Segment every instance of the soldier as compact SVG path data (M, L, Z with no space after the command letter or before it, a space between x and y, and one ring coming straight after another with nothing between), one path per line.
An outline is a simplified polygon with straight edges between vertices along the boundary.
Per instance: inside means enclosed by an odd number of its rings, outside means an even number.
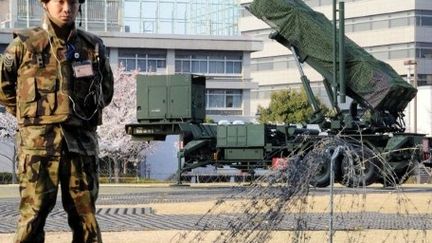
M68 216L68 221L73 233L73 242L102 242L100 230L95 217L95 203L98 192L97 158L98 148L96 129L101 123L101 113L103 108L110 103L113 93L113 78L102 40L96 36L75 27L75 19L85 0L40 0L45 13L42 26L15 32L13 41L10 43L0 61L0 103L17 118L19 130L17 134L18 158L18 171L21 199L19 209L20 215L14 242L44 242L44 226L46 219L56 202L59 182L60 186L63 206Z

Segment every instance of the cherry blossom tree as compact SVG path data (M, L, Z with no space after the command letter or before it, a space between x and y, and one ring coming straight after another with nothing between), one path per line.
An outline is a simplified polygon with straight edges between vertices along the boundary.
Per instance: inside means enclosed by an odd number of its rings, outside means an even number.
M139 71L126 72L124 67L120 67L114 70L114 95L111 104L103 109L103 124L98 128L98 132L100 148L100 157L107 157L113 160L115 165L114 172L117 168L117 177L120 162L123 168L127 168L127 163L136 163L137 167L142 160L145 153L150 147L147 142L139 141L134 141L131 136L126 134L125 129L125 125L129 123L136 123L136 76ZM15 136L17 127L16 118L7 113L0 113L0 140L15 143Z
M0 112L0 142L9 145L7 146L3 146L3 149L10 148L10 151L0 151L0 156L5 157L11 160L12 173L11 174L11 181L14 185L17 182L16 177L16 164L15 166L17 152L15 144L15 140L17 128L16 118L7 112Z
M17 123L16 118L9 113L7 112L0 112L0 140L15 143L15 138L17 127Z
M144 158L144 151L149 148L149 144L145 142L133 140L131 136L126 134L125 129L125 125L131 123L136 123L136 77L139 71L126 72L124 67L121 66L113 71L114 75L114 95L111 104L104 109L103 114L103 124L98 128L98 132L100 147L100 157L107 157L114 161L114 171L116 175L116 181L118 181L118 174L119 172L118 163L121 163L125 174L128 163L136 163L137 167Z

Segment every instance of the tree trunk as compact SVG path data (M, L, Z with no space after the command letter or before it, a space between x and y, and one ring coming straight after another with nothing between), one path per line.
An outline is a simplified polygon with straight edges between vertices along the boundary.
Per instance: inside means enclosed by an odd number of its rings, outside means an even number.
M125 160L123 163L123 174L124 176L127 175L127 170L128 160Z
M113 158L114 162L114 177L115 183L119 183L119 174L120 170L118 160L117 158Z

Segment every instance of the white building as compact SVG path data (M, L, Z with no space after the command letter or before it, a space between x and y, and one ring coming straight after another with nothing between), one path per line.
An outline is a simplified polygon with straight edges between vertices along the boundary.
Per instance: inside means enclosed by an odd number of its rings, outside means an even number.
M255 113L250 111L250 89L257 89L257 84L252 82L250 76L250 53L262 49L262 42L249 37L233 36L237 33L236 10L239 6L234 4L235 0L217 0L209 2L201 0L91 0L82 5L83 17L77 17L77 22L82 22L82 27L102 37L109 53L110 61L113 67L122 64L128 70L139 69L142 74L160 74L191 73L203 75L207 77L206 93L207 97L207 115L216 121L221 120L249 120L254 118ZM0 32L0 53L4 50L12 37L12 29L39 25L43 13L38 0L24 0L12 1L0 1L0 24L2 28ZM90 11L97 8L101 11Z
M346 35L379 59L390 64L400 75L406 77L408 72L413 73L413 67L405 66L403 61L414 60L418 63L417 67L419 92L417 97L418 103L417 127L418 132L422 132L432 135L431 112L432 58L432 0L346 0L345 6L346 20ZM269 26L246 11L242 10L239 28L243 35L257 38L264 41L264 50L251 54L251 76L254 82L259 82L259 89L252 91L252 98L251 102L252 112L257 110L258 105L266 106L270 100L270 96L273 90L300 88L301 84L298 71L295 65L289 50L275 41L268 39L268 35L271 31ZM325 90L321 84L322 76L311 68L306 66L305 70L306 74L312 82L313 89L317 96L326 97ZM332 19L332 0L304 0L307 4L317 11L324 13L328 18ZM407 126L413 131L414 112L413 101L407 109ZM241 3L246 5L253 1L247 0L241 0Z

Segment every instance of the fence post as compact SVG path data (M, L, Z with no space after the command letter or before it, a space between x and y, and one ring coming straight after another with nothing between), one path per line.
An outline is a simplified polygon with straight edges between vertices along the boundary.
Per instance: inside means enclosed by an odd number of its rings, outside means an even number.
M119 183L119 174L120 170L119 165L117 158L112 159L114 160L114 171L115 183Z
M16 162L17 158L16 145L14 145L13 148L14 150L13 151L12 168L12 184L16 184L17 183L16 170Z
M328 231L329 237L329 243L333 243L333 237L334 231L333 227L334 213L334 175L335 177L334 170L334 166L337 159L342 151L340 151L346 147L342 146L338 146L333 153L331 157L330 164L330 204L329 223L329 233Z
M135 171L136 175L136 182L139 182L141 176L140 169L140 164L141 164L138 158L136 158L134 162Z
M108 182L111 183L112 181L112 162L113 162L111 158L110 157L106 157L108 158L108 168L109 172L107 173L109 173L109 177Z

